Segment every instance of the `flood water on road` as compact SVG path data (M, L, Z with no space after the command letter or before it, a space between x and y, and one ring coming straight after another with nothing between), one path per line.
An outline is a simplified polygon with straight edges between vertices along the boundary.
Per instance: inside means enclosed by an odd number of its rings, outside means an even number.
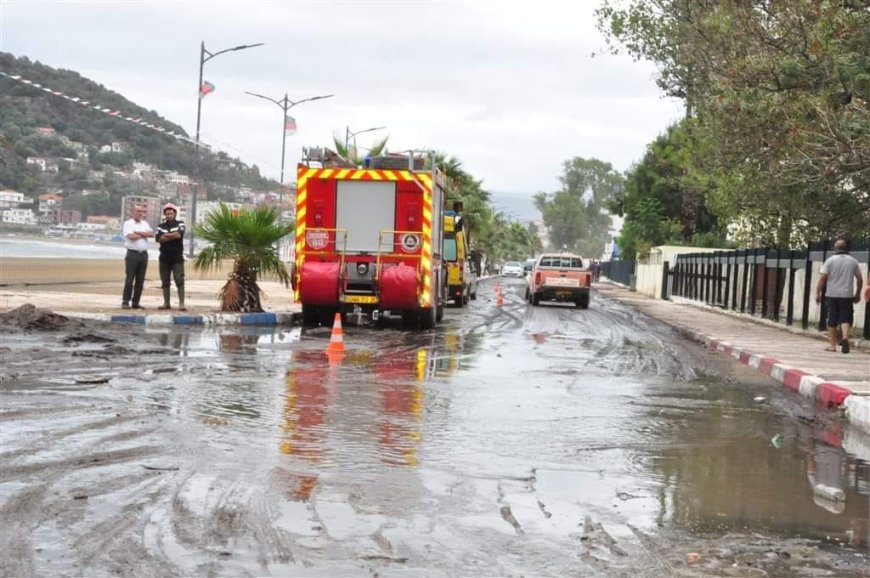
M867 441L840 420L733 360L707 351L630 308L594 295L589 310L525 304L522 281L501 280L506 303L496 307L491 281L481 285L479 298L463 310L449 309L443 325L431 333L345 326L346 353L328 357L329 328L223 328L216 331L110 327L71 336L20 335L4 341L0 441L0 513L8 523L0 531L3 575L109 574L136 575L550 575L800 575L861 576L870 568L867 555L870 465L846 451Z

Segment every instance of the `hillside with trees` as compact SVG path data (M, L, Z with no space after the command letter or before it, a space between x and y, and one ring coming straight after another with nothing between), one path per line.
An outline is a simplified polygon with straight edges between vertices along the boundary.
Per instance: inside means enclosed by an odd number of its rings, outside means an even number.
M120 208L120 195L150 192L148 183L128 180L118 175L131 170L134 162L151 165L161 170L193 175L195 148L181 127L160 116L157 112L144 109L115 92L72 71L53 68L26 58L0 52L0 71L31 81L41 87L21 83L9 77L0 77L0 135L3 144L0 160L0 188L13 189L32 198L46 191L60 191L66 198L64 207L81 210L85 216L110 203ZM209 188L209 198L230 200L240 187L264 191L277 189L277 183L261 176L256 166L251 167L222 153L213 154L206 148L201 148L200 176ZM46 171L26 161L34 156L56 161L57 171ZM127 120L122 117L134 117L182 137L177 138ZM81 101L96 103L121 114L112 116L88 106L81 106ZM101 152L100 148L113 143L121 145L117 151ZM64 98L59 93L76 97L79 102Z

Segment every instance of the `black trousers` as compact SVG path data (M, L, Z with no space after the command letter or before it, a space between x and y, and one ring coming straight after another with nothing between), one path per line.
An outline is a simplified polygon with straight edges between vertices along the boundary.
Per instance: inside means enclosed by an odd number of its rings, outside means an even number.
M127 304L138 305L143 291L144 284L149 258L147 251L140 252L131 250L127 250L125 261L125 282L123 292L122 302Z
M184 286L185 275L184 268L184 260L176 263L166 263L160 260L159 265L159 270L162 288L169 288L170 286L171 277L174 277L176 287L183 290Z

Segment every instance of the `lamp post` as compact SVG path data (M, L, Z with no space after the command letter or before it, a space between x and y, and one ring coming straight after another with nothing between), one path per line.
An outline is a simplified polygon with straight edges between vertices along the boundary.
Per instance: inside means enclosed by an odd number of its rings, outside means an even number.
M198 98L195 145L194 176L193 192L191 202L191 219L189 256L192 258L194 254L194 229L196 222L197 191L199 178L199 160L200 138L201 116L201 105L204 95L202 91L203 85L203 71L205 63L215 57L223 53L242 50L255 47L261 46L265 43L248 44L237 46L212 53L205 48L204 41L201 41L201 47L199 65L199 73L197 90Z
M246 91L245 93L274 103L280 107L283 111L282 128L282 148L280 170L280 185L279 202L283 207L284 185L284 171L286 143L286 131L287 111L299 104L310 101L329 98L335 95L325 95L315 96L296 101L290 100L286 92L282 99L278 100L262 95Z
M355 137L360 134L373 131L388 128L385 126L375 127L369 128L359 131L351 132L348 126L346 126L345 152L347 152L350 139L354 137L354 144L355 142ZM355 146L356 149L356 143Z

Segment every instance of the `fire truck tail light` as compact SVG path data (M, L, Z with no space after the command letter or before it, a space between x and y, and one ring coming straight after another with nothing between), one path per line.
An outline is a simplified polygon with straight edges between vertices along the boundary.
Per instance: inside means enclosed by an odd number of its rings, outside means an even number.
M322 204L317 204L314 206L313 219L314 226L318 227L322 226L323 222L323 208Z
M408 204L407 223L407 229L414 229L417 223L417 219L416 218L419 207L416 203Z

